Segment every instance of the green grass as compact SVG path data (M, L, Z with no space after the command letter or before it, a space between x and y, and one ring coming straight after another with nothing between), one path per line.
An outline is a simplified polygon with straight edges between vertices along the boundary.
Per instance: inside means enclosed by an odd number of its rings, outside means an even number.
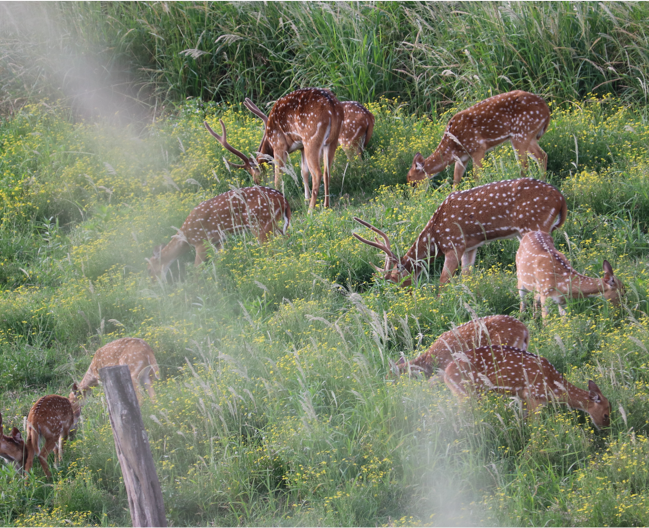
M649 67L646 20L648 8L643 3L558 2L536 3L323 3L148 3L61 3L42 5L7 5L2 7L0 74L4 91L0 103L3 113L15 111L27 100L63 98L78 116L121 114L117 118L144 118L142 102L158 115L163 105L193 97L220 102L240 102L251 96L261 107L296 88L311 86L330 87L340 98L367 102L399 96L416 113L440 111L463 99L477 101L492 93L523 89L550 97L558 103L570 103L590 95L612 93L626 102L646 104Z
M1 214L0 221L0 407L6 427L20 426L34 400L47 393L67 394L73 380L80 380L96 349L119 336L143 337L155 347L162 374L156 403L145 399L143 411L169 519L175 525L292 525L647 524L646 469L649 402L647 291L649 286L647 218L649 190L645 157L648 130L638 109L607 96L555 109L549 131L541 141L551 160L549 177L568 198L570 215L554 241L578 271L600 277L602 261L607 258L628 289L625 304L618 310L599 298L569 302L567 319L561 320L554 308L546 325L528 313L519 315L514 264L517 242L501 240L480 249L473 276L455 278L444 290L437 290L442 261L435 261L415 290L403 290L374 278L370 263L381 264L383 256L351 237L357 215L387 230L396 252L404 253L450 190L448 169L428 188L410 189L404 180L414 152L432 153L450 114L433 121L413 116L391 100L371 104L377 120L372 146L361 161L337 156L332 176L333 208L308 215L300 189L287 174L284 187L294 212L290 233L261 246L250 236L233 238L207 263L195 269L190 254L173 270L174 280L166 285L152 283L144 270L154 245L167 242L194 205L232 186L250 185L248 173L226 169L223 150L204 130L201 120L225 119L231 143L245 151L255 150L262 133L258 120L234 106L188 101L168 117L143 128L118 128L105 123L75 122L57 105L28 105L0 125ZM586 414L550 406L527 420L514 400L491 396L461 407L444 385L414 379L384 380L391 361L421 353L444 331L473 317L504 313L522 317L531 330L530 350L546 357L581 388L593 378L613 404L613 425L607 434L594 431ZM4 525L129 524L127 503L102 392L98 388L84 408L82 422L50 487L38 467L26 483L9 468L0 468L0 518ZM511 147L504 146L487 156L483 177L486 183L519 175ZM463 185L472 186L470 170Z

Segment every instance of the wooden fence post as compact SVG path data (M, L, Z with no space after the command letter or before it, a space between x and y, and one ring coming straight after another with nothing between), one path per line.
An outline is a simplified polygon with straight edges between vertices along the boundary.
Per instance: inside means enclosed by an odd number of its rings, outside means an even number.
M114 439L128 497L133 527L166 527L165 510L160 485L154 464L146 431L144 427L139 406L128 366L123 365L102 368L98 371L105 391Z

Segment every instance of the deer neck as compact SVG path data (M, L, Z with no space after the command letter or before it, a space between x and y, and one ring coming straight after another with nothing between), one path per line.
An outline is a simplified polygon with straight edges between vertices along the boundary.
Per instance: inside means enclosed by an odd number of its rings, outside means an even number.
M160 259L163 275L167 272L172 263L180 257L184 253L189 250L190 246L186 239L185 235L180 231L179 231L166 246L161 251Z
M588 404L590 397L588 391L579 388L569 383L563 377L563 385L566 390L558 399L573 408L588 412Z
M575 272L576 273L571 274L569 284L567 288L569 294L573 297L577 297L580 295L587 297L602 294L606 291L606 282L602 279L596 279L579 274Z
M274 156L274 150L265 132L258 150L257 162L260 166L263 163L268 163L268 157L273 158Z
M409 272L416 272L417 275L423 268L424 263L437 256L440 251L431 228L428 225L420 234L415 242L401 260L401 265Z
M429 157L424 160L424 170L427 175L431 176L439 173L440 172L454 161L452 156L446 147L444 138L435 151Z
M408 368L415 371L420 371L424 373L427 378L431 377L433 373L432 355L429 353L424 353L406 363L402 369L404 372L408 370Z

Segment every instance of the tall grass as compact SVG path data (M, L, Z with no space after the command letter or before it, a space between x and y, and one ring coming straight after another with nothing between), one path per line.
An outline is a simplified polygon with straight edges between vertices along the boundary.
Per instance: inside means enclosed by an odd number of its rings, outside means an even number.
M125 106L133 96L146 101L153 107L191 97L219 101L240 102L248 96L264 105L301 86L329 87L343 99L373 101L382 96L401 98L415 112L436 111L459 99L479 99L490 94L522 88L562 102L581 99L590 93L613 93L624 100L647 104L649 63L646 21L649 8L641 3L564 2L522 3L277 3L177 3L123 2L119 3L61 3L32 6L3 5L0 70L6 92L2 102L6 110L33 96L67 97L90 113L98 100L114 112L118 101Z

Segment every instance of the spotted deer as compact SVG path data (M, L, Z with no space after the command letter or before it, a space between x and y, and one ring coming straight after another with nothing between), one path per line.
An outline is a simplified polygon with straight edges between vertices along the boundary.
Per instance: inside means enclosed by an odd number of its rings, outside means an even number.
M409 373L422 374L429 379L434 373L436 369L444 370L452 360L452 354L486 345L510 345L526 351L529 340L529 332L525 324L513 317L505 315L495 315L474 320L459 326L442 334L426 352L407 362L402 356L395 366L395 374Z
M0 458L4 459L7 463L12 464L16 470L23 469L26 451L25 448L25 443L19 430L15 427L11 430L11 435L4 435L2 419L2 415L0 413Z
M567 298L588 297L601 294L617 307L625 291L623 284L614 274L612 267L606 259L603 263L604 278L600 279L590 278L575 271L570 264L565 255L555 249L553 239L549 234L538 231L532 231L524 235L516 255L516 262L518 282L518 288L521 299L521 313L526 309L525 296L526 292L535 292L535 304L541 304L543 318L547 317L548 313L547 298L552 299L557 305L562 316L566 315L564 307Z
M50 452L54 451L55 457L59 463L62 459L63 442L67 437L78 421L81 411L78 399L79 394L75 383L72 390L76 397L72 400L58 395L48 395L41 398L34 404L29 413L26 423L26 459L24 469L27 474L32 468L34 457L38 458L43 469L48 478L52 476L48 466L47 459Z
M520 238L529 231L550 232L564 224L567 213L566 200L558 190L550 184L530 178L522 178L491 183L468 190L452 192L438 208L406 254L399 259L391 250L389 238L385 233L365 221L355 217L356 221L383 237L383 244L377 237L374 242L352 233L359 240L386 253L384 269L374 268L383 275L386 280L408 286L417 279L427 262L441 254L446 258L439 283L444 284L450 279L460 263L465 273L473 266L478 248L484 244L496 240L516 237Z
M275 158L275 189L280 190L282 186L282 171L289 154L297 150L301 151L301 170L305 191L305 199L310 200L309 209L314 210L321 182L324 178L324 207L329 207L329 190L330 170L338 144L339 136L344 117L343 106L330 90L307 88L294 91L281 98L276 102L268 116L259 110L250 99L245 99L245 106L264 121L265 128L256 159L245 155L227 143L225 126L221 120L222 136L217 135L206 122L204 123L209 132L228 150L244 161L243 165L231 165L237 168L243 168L251 174L256 184L259 184L260 165L267 162L268 158ZM313 193L310 189L308 180L311 173ZM324 172L321 168L321 159L324 165Z
M537 143L547 129L550 121L550 110L545 101L537 95L518 90L488 98L467 109L457 113L449 122L438 146L432 155L424 159L420 152L416 154L407 176L408 181L412 186L435 175L454 162L454 185L460 184L470 158L474 162L474 167L481 168L485 153L506 141L510 141L521 164L521 176L526 172L528 152L542 166L544 173L547 168L547 155Z
M361 104L355 101L347 101L342 103L344 111L344 118L339 137L339 143L350 160L354 155L360 156L367 146L372 136L375 122L374 115Z
M152 258L148 259L148 270L153 280L166 280L166 275L172 263L193 246L196 251L195 266L207 260L207 242L214 244L217 248L221 246L227 235L252 231L261 243L265 243L270 232L285 234L290 225L291 209L283 194L269 187L255 186L246 188L234 189L203 202L193 209L177 233L167 245L161 245L156 247ZM279 228L279 222L283 220L283 228Z
M78 387L81 396L85 397L91 388L98 385L100 380L99 370L105 367L123 365L128 366L137 397L141 402L140 384L146 389L151 399L155 399L155 393L152 385L154 379L160 379L159 368L152 348L143 339L126 337L108 343L96 351L91 363ZM72 392L69 397L72 402L75 396Z
M511 346L493 345L453 354L453 361L449 363L444 372L445 383L456 396L463 398L470 392L494 391L503 394L516 396L527 402L527 412L533 411L540 405L553 401L566 404L571 408L583 410L589 414L598 429L610 426L610 404L592 380L588 384L588 391L576 387L568 382L547 359Z

